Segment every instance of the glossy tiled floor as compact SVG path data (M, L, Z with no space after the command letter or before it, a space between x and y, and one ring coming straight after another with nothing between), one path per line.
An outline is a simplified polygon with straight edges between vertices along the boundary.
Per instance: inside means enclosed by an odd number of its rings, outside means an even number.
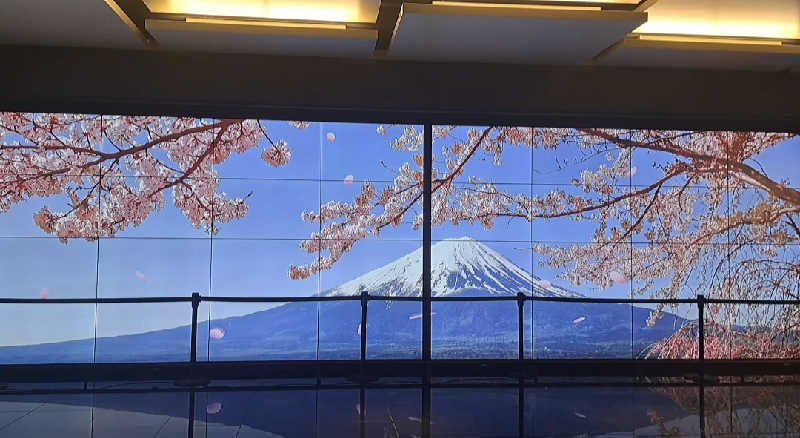
M539 383L521 388L508 385L489 386L484 382L433 385L427 395L421 386L389 385L392 387L320 387L298 385L294 382L223 382L190 392L166 382L119 382L111 384L52 388L41 385L14 385L0 392L0 436L56 438L201 437L207 438L290 437L437 437L596 436L623 437L745 436L800 437L800 387L795 384L711 384L701 388L691 383L635 385L585 384L574 382ZM429 432L422 422L430 415Z

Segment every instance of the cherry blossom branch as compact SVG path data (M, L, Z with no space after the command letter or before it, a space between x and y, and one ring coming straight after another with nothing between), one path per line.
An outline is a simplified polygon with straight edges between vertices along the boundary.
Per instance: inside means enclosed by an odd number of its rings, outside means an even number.
M12 133L20 139L20 144L0 146L0 211L6 211L14 204L34 196L48 197L65 191L71 200L71 209L62 213L53 213L45 207L35 215L34 220L45 232L56 235L63 240L80 237L93 240L100 234L112 235L128 226L140 224L150 213L164 207L163 193L172 188L174 203L195 227L216 233L214 222L221 223L242 217L248 211L243 199L226 199L224 195L216 193L218 185L212 165L224 161L233 153L242 153L256 146L263 138L269 143L262 153L263 160L274 167L288 163L291 153L285 142L272 140L257 120L222 120L206 123L198 119L151 117L82 118L63 114L30 116L17 113L0 113L0 138ZM124 162L140 182L140 188L131 189L119 168ZM162 150L173 166L150 152L155 149ZM115 151L108 152L96 147L104 141L112 145ZM305 130L309 124L293 122L292 126ZM81 182L87 178L94 178L90 189ZM146 141L137 144L142 134Z

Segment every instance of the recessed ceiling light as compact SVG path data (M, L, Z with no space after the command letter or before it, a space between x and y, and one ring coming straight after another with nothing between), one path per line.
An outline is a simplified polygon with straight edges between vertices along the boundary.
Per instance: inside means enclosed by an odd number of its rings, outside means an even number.
M800 40L800 2L793 0L775 0L763 1L741 0L661 0L648 9L648 21L634 32L641 34L663 34L732 37L769 38L783 40Z
M251 18L273 20L300 20L334 22L352 22L375 23L377 16L380 0L143 0L151 12L158 14L172 14L221 17Z

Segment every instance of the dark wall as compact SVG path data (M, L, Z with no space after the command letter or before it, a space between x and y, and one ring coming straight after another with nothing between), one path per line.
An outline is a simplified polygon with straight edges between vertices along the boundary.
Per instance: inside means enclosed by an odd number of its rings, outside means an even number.
M329 121L495 123L565 126L640 127L696 129L739 129L800 131L800 73L780 73L589 67L541 67L481 64L426 63L379 60L355 60L176 53L156 50L132 51L0 46L0 110L71 112L118 114L173 114L220 117L251 117Z

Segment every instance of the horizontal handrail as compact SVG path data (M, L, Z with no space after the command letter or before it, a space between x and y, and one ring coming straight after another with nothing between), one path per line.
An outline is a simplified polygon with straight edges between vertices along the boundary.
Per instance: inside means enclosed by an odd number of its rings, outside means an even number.
M119 304L126 303L130 304L139 303L167 303L192 302L192 296L186 297L146 297L124 298L66 298L48 299L18 298L0 298L0 304Z
M271 297L260 296L250 297L203 296L195 292L191 296L169 297L88 298L58 298L54 299L42 298L0 298L0 304L128 304L189 302L192 308L190 362L195 363L197 359L198 306L203 302L251 303L342 302L361 302L361 320L359 326L359 335L361 342L361 359L362 367L366 359L368 306L369 301L404 301L425 303L426 297L411 296L371 295L366 291L362 291L357 295L289 297L285 296ZM709 304L762 305L800 305L800 300L743 300L707 298L700 294L696 298L670 299L568 297L558 296L531 296L521 292L515 295L468 296L432 296L427 298L428 302L516 302L518 315L518 360L525 360L524 342L524 302L534 302L591 303L598 304L695 304L698 310L699 361L704 361L704 344L705 338L704 309Z
M670 299L624 298L558 297L506 295L480 297L458 296L434 296L429 299L434 302L463 302L514 301L591 303L602 304L697 304L701 301L696 298ZM163 296L157 297L94 298L0 298L0 304L107 304L166 303L193 302L192 296L170 297ZM323 296L309 296L305 297L289 296L266 297L262 296L250 297L206 296L200 295L198 299L202 302L281 303L308 302L361 301L361 295ZM706 298L702 301L707 304L768 305L800 305L800 300L727 299L711 298ZM423 302L423 297L403 296L377 295L367 294L367 301L394 301Z
M271 303L305 302L319 302L342 301L359 301L360 297L356 295L354 296L333 296L317 297L313 296L307 297L235 297L201 296L199 301L212 302L228 302L232 303L236 302Z

